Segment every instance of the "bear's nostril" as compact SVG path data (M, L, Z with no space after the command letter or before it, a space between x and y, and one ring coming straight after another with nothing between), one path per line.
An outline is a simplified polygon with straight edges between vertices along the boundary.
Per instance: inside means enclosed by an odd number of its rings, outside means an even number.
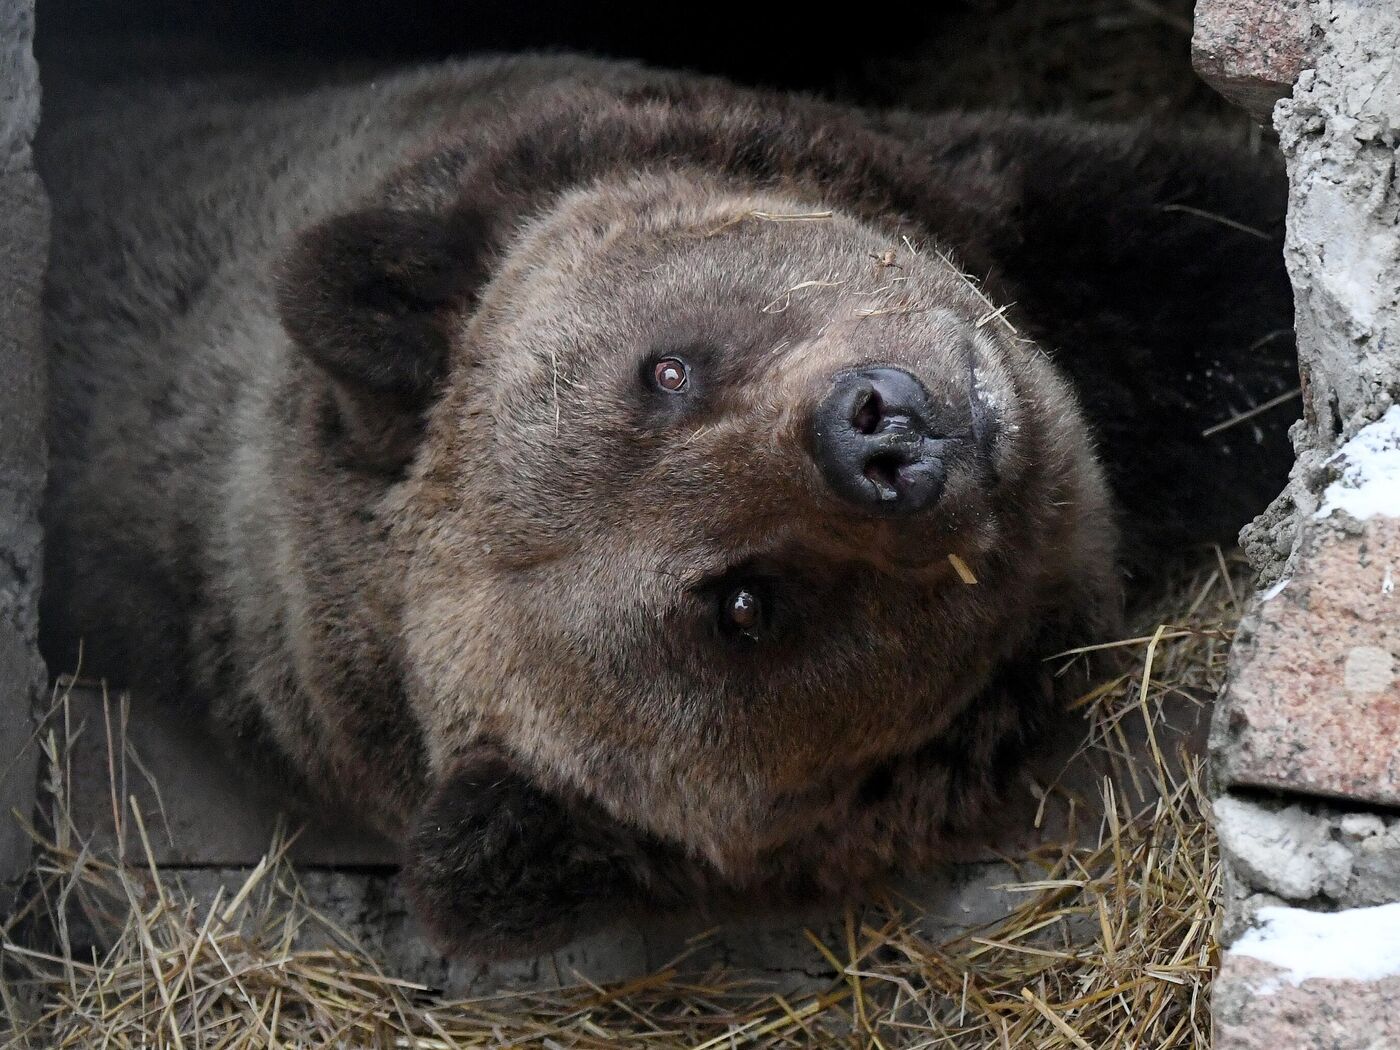
M877 392L871 389L859 403L851 418L851 425L856 432L865 435L869 435L874 433L881 419L883 405Z
M900 495L900 468L906 464L900 459L893 456L875 456L868 461L863 471L864 475L874 486L881 501L886 502L897 500Z

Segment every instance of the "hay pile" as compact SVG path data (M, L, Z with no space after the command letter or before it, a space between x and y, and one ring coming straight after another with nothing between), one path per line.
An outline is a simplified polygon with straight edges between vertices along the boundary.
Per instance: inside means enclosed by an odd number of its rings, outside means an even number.
M1105 784L1107 810L1095 844L1049 845L1020 860L1022 904L999 922L937 944L921 933L916 911L900 901L846 913L844 938L819 946L834 972L828 987L790 1000L726 972L688 973L685 960L626 984L453 1001L392 977L308 901L278 842L237 892L210 902L195 901L153 870L125 869L89 852L67 815L62 724L47 733L49 829L33 832L40 847L27 902L4 928L0 1040L16 1048L125 1048L382 1047L441 1050L458 1047L721 1048L806 1046L1000 1048L1180 1048L1208 1046L1208 993L1216 962L1214 920L1219 878L1214 837L1204 818L1199 762L1189 756L1171 762L1154 744L1145 759L1121 754L1122 729L1134 718L1156 725L1164 696L1210 695L1219 684L1238 606L1239 569L1221 564L1187 582L1154 626L1121 648L1137 654L1136 667L1081 698L1091 748L1118 750L1118 773ZM76 922L95 928L105 949L82 955ZM123 825L135 841L145 841L147 816L133 811Z

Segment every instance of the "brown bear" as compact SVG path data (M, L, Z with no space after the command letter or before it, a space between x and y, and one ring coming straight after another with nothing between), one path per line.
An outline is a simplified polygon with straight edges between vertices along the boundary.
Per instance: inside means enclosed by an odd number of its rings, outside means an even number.
M87 666L164 701L164 715L213 725L241 758L403 842L408 883L428 928L448 951L511 955L553 946L620 912L727 898L794 901L841 895L936 861L986 823L988 808L1057 714L1046 654L1106 636L1119 617L1125 579L1193 542L1228 537L1281 486L1288 466L1287 407L1209 438L1202 431L1291 387L1290 294L1279 251L1284 192L1274 164L1206 135L994 116L882 114L582 58L473 60L354 83L185 85L122 101L52 134L42 153L56 208L49 310L54 401L45 636L54 667L70 666L81 639Z

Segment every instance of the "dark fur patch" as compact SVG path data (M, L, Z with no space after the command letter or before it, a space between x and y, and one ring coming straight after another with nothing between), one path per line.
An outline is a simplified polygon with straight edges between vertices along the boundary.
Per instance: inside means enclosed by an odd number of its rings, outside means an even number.
M484 243L499 249L517 227L521 217L543 210L562 193L595 180L633 175L642 170L691 170L732 178L740 186L792 192L837 205L866 220L889 223L916 223L955 248L961 260L979 274L993 266L982 232L994 228L991 211L999 202L948 182L909 141L876 129L855 110L774 92L741 92L714 81L673 79L635 89L611 92L600 89L545 90L522 100L484 143L475 132L469 144L447 144L406 169L385 189L385 200L400 204L440 198L446 181L455 182L456 208L467 208L488 218Z
M1277 158L1247 155L1210 138L1192 142L1154 132L1095 141L1091 168L1070 147L1076 132L1026 123L1006 138L1015 151L1020 195L1012 216L1019 238L998 260L1023 316L1078 389L1123 514L1127 559L1140 570L1194 542L1234 543L1237 531L1283 487L1292 457L1286 430L1299 413L1298 402L1285 403L1238 427L1208 434L1211 428L1297 386L1292 324L1292 291L1281 259L1286 186Z
M509 956L552 949L605 920L611 920L641 906L673 905L694 893L676 880L689 881L680 851L616 822L593 803L550 795L500 751L484 745L469 755L436 789L425 806L407 848L408 887L423 922L443 951L486 957Z

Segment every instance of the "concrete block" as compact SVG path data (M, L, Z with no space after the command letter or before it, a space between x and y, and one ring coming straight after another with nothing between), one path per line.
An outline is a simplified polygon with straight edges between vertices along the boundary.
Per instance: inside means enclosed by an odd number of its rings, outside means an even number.
M46 257L48 236L48 202L36 174L11 169L0 176L0 377L0 547L0 911L8 905L7 885L27 867L29 843L11 816L12 809L26 815L33 807L37 756L30 744L33 728L32 711L46 678L35 648L37 625L36 605L40 580L40 540L38 512L45 476L44 366L41 348L39 293ZM0 34L17 15L0 3ZM13 146L0 145L0 164L6 163ZM9 48L9 39L1 36L0 49ZM0 75L9 76L15 71L5 68Z
M34 0L0 0L0 175L24 171L31 167L30 146L39 115L39 91L37 65L33 57Z
M1306 901L1324 894L1338 900L1344 891L1353 866L1347 848L1332 839L1327 819L1306 812L1296 804L1279 809L1228 797L1217 800L1214 807L1222 851L1233 868L1251 886L1286 900Z
M112 799L134 797L146 824L153 858L160 866L232 868L254 865L269 846L279 825L298 835L288 855L297 863L313 866L390 867L398 865L398 850L365 828L313 817L288 806L286 796L271 784L244 774L220 752L218 745L191 727L180 725L137 702L124 708L122 699L93 687L68 690L69 723L78 730L67 755L71 772L70 802L74 823L96 850L115 853L117 838ZM146 864L143 843L130 827L125 837L124 859L139 865ZM111 786L114 772L120 786L114 794ZM132 822L128 804L123 820Z
M1330 460L1341 443L1400 401L1400 196L1395 183L1396 144L1400 131L1400 7L1387 0L1310 0L1308 14L1323 35L1314 40L1309 67L1300 74L1292 97L1277 103L1274 118L1291 185L1285 259L1293 282L1304 419L1293 434L1298 459L1287 491L1241 536L1246 550L1266 585L1290 573L1302 527L1319 507L1323 489L1330 481Z
M1324 802L1226 796L1212 803L1226 868L1242 889L1240 911L1252 912L1260 906L1288 902L1348 907L1370 906L1400 900L1400 815L1350 811Z

